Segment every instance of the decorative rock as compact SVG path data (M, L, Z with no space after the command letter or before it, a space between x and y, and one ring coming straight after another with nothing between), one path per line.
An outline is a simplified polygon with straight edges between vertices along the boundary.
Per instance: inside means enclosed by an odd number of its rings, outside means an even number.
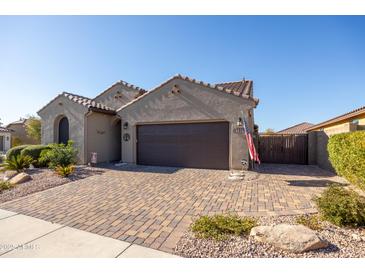
M362 241L362 237L357 234L353 233L351 236L353 240L358 241L358 242Z
M21 173L20 173L15 176L8 181L12 184L20 184L25 182L31 179L30 175L27 174L23 172Z
M18 172L13 170L7 170L4 175L3 180L6 181L10 180L11 178L18 174Z
M316 233L316 232L302 225L296 225L280 224L275 226L262 226L256 227L252 229L250 235L256 240L262 242L266 242L271 244L278 248L291 251L291 252L300 253L308 251L327 247L328 243L320 238Z
M250 236L254 238L254 240L258 241L259 242L265 242L267 237L272 230L273 228L273 226L258 226L251 229Z

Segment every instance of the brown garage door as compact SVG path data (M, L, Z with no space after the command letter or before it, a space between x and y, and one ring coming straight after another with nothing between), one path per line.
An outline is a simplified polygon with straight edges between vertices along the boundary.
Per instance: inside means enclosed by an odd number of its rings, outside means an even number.
M166 124L142 125L137 127L137 163L143 165L173 166L178 167L204 168L215 169L229 169L229 122L215 122L213 123Z

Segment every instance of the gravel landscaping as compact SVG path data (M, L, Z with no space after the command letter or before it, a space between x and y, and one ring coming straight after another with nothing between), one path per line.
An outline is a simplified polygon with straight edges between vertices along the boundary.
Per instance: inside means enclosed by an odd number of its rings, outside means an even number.
M276 249L269 244L257 242L249 237L231 237L227 240L223 241L218 241L203 239L197 239L191 232L187 232L179 241L175 249L175 253L179 256L197 258L205 258L209 257L218 258L279 258L283 257L292 258L300 257L309 258L324 258L328 257L345 258L365 258L365 229L350 229L340 228L326 222L322 222L323 229L317 233L331 244L326 248L298 254ZM257 222L261 225L274 225L282 223L292 224L296 224L296 216L283 216L279 217L259 217Z
M37 192L65 184L67 183L103 173L103 170L99 168L84 166L77 166L74 174L73 174L66 178L62 177L58 175L53 171L45 168L39 169L26 170L25 172L30 175L32 179L30 181L20 184L18 184L14 187L10 189L1 191L0 194L0 203L6 202L15 199ZM0 172L0 176L2 179L2 175Z

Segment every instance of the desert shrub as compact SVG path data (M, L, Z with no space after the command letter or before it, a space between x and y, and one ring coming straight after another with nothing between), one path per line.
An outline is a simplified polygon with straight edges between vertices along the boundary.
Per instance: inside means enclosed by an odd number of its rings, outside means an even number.
M338 175L345 177L348 181L358 186L363 189L365 189L365 131L357 131L355 132L338 134L334 135L329 138L328 147L329 159L332 165L336 171Z
M25 148L29 146L30 145L20 145L22 146L17 146L13 147L7 151L6 158L8 158L8 159L14 156L16 156L20 155L21 151Z
M46 166L44 162L39 160L40 157L42 152L49 150L51 148L47 145L29 145L21 151L21 155L24 156L29 156L35 161L33 162L35 166L42 167Z
M301 224L313 230L317 230L318 231L323 229L319 215L301 215L296 218L296 222L299 224Z
M47 163L50 168L54 169L59 166L66 167L70 165L72 165L76 163L76 154L77 152L74 147L72 141L68 141L67 145L63 144L50 144L49 147L50 149L43 153L44 152L41 153L40 162L43 163Z
M251 230L256 224L255 219L247 217L241 217L234 215L222 215L218 214L213 216L202 216L199 218L192 224L191 229L195 236L199 238L205 238L217 240L225 240L229 235L233 235L240 236L249 234Z
M322 195L316 198L315 199L319 212L324 219L338 226L347 226L356 227L365 225L365 198L364 198L355 192L351 190L346 190L345 188L338 186L331 186L323 192Z
M20 138L16 137L11 137L11 147L14 147L23 145L22 140Z
M15 156L11 156L11 157L6 159L4 165L5 169L10 170L15 170L18 172L19 172L29 167L29 166L33 161L33 160L30 156L26 156L19 155Z
M47 148L49 149L46 149L42 150L39 157L37 161L37 165L40 167L49 167L49 160L47 154L50 149L50 147Z
M4 190L10 189L11 188L15 186L13 185L9 182L8 181L4 181L0 180L0 193Z
M38 144L40 143L41 139L41 119L37 117L33 116L31 116L26 120L25 124L25 128L27 136L33 140Z
M70 165L66 166L57 166L55 169L56 173L61 176L63 177L67 177L72 174L73 174L75 170L75 166L73 165Z

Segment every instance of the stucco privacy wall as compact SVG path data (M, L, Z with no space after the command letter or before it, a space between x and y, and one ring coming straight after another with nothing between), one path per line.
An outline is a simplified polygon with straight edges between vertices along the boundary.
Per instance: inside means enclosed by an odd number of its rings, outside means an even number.
M95 98L94 100L114 109L117 109L124 105L133 100L141 94L140 91L133 88L127 86L121 83L116 83Z
M75 141L75 147L78 152L77 156L78 162L82 163L86 163L85 138L85 116L88 110L83 106L69 100L63 96L59 96L48 105L46 109L39 111L38 114L42 119L41 120L42 125L41 128L41 136L42 144L57 143L58 141L58 125L57 123L62 116L67 117L69 124L69 139Z
M121 126L120 120L117 116L99 113L94 113L92 112L87 115L87 139L86 143L87 151L87 162L90 162L91 158L91 152L97 152L97 158L98 162L104 162L120 160L121 158L121 145L120 140Z
M333 126L327 127L322 130L308 132L308 160L309 164L315 164L322 168L330 171L335 172L333 167L329 160L329 156L327 148L329 138L333 135L341 133L356 131L360 127L356 125L349 122L343 122L345 123L338 124Z
M246 141L242 133L234 133L233 128L241 115L242 110L252 131L253 129L253 118L248 116L248 111L254 107L254 103L248 100L207 87L179 79L173 79L147 95L118 111L119 116L122 117L122 124L127 121L129 125L128 130L122 129L122 135L128 132L132 138L128 141L122 141L122 158L123 162L136 163L136 124L153 123L197 122L230 121L230 168L235 169L241 169L241 159L248 160L248 153ZM174 85L178 86L180 93L173 94L171 91Z

